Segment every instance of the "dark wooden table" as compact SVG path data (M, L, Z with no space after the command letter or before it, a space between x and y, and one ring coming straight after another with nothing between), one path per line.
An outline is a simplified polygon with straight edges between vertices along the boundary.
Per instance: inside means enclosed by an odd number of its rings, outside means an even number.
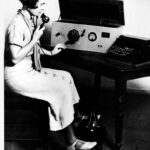
M128 80L148 76L150 75L150 63L149 61L138 63L134 63L119 61L115 59L113 59L107 56L107 54L103 54L94 52L81 51L77 50L65 50L58 54L58 55L53 57L53 58L69 65L93 72L96 74L95 77L95 85L97 88L100 87L100 82L101 76L105 76L114 80L115 81L114 90L114 94L113 101L114 99L116 113L115 120L115 144L116 150L120 150L122 143L123 124L123 120L124 114L122 105L124 100L125 100L124 96L125 96L127 88L127 82Z

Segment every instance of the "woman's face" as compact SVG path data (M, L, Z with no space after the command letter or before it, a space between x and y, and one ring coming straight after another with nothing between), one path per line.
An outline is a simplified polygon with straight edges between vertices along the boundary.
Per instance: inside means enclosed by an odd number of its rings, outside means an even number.
M47 0L39 0L36 4L36 8L32 9L30 9L31 13L34 15L39 17L40 15L41 17L41 13L42 15L45 9L46 3Z

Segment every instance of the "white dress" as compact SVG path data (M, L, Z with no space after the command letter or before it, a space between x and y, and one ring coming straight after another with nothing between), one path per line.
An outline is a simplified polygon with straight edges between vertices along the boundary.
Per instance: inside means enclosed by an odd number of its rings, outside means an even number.
M33 64L31 57L33 53L32 51L30 54L21 61L15 65L13 66L6 65L5 68L4 72L5 82L8 87L13 91L22 95L42 100L49 102L50 106L49 112L50 122L50 130L51 130L55 131L60 130L68 126L73 121L74 117L74 109L73 105L79 102L79 96L72 77L69 72L67 72L62 70L58 70L46 68L42 68L41 72L36 71L32 66ZM31 38L31 34L27 25L20 14L17 14L13 20L8 28L8 37L9 44L13 44L22 47L27 44L30 40Z

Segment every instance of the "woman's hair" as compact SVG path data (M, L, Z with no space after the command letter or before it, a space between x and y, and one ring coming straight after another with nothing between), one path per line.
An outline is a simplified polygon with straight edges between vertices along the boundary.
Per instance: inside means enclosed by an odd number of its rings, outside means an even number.
M27 6L29 8L36 8L36 3L40 0L19 0L22 4Z

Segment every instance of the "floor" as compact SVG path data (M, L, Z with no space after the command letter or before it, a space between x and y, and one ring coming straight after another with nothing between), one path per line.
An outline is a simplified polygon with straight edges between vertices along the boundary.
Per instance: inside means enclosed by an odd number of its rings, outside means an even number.
M123 145L121 149L122 150L150 150L150 96L146 95L132 93L128 93L126 97L126 99L124 103L124 110L125 114L124 118L123 137ZM101 101L97 101L97 97L92 95L96 95L94 90L90 87L83 87L80 89L80 93L82 98L81 104L83 113L85 113L89 111L90 110L96 110L103 113L102 114L104 119L104 123L108 133L111 139L114 139L114 106L113 102L111 98L113 95L113 91L109 90L103 90L102 93L101 97ZM5 150L28 150L32 149L40 150L41 148L37 145L35 146L29 142L21 143L21 144L18 142L14 142L10 141L12 142L6 142L5 145ZM52 142L57 145L58 149L60 150L64 146L63 141L63 137L61 137L56 134L51 134L50 142ZM103 150L111 150L107 144L103 144ZM49 150L54 150L51 148L49 148Z

